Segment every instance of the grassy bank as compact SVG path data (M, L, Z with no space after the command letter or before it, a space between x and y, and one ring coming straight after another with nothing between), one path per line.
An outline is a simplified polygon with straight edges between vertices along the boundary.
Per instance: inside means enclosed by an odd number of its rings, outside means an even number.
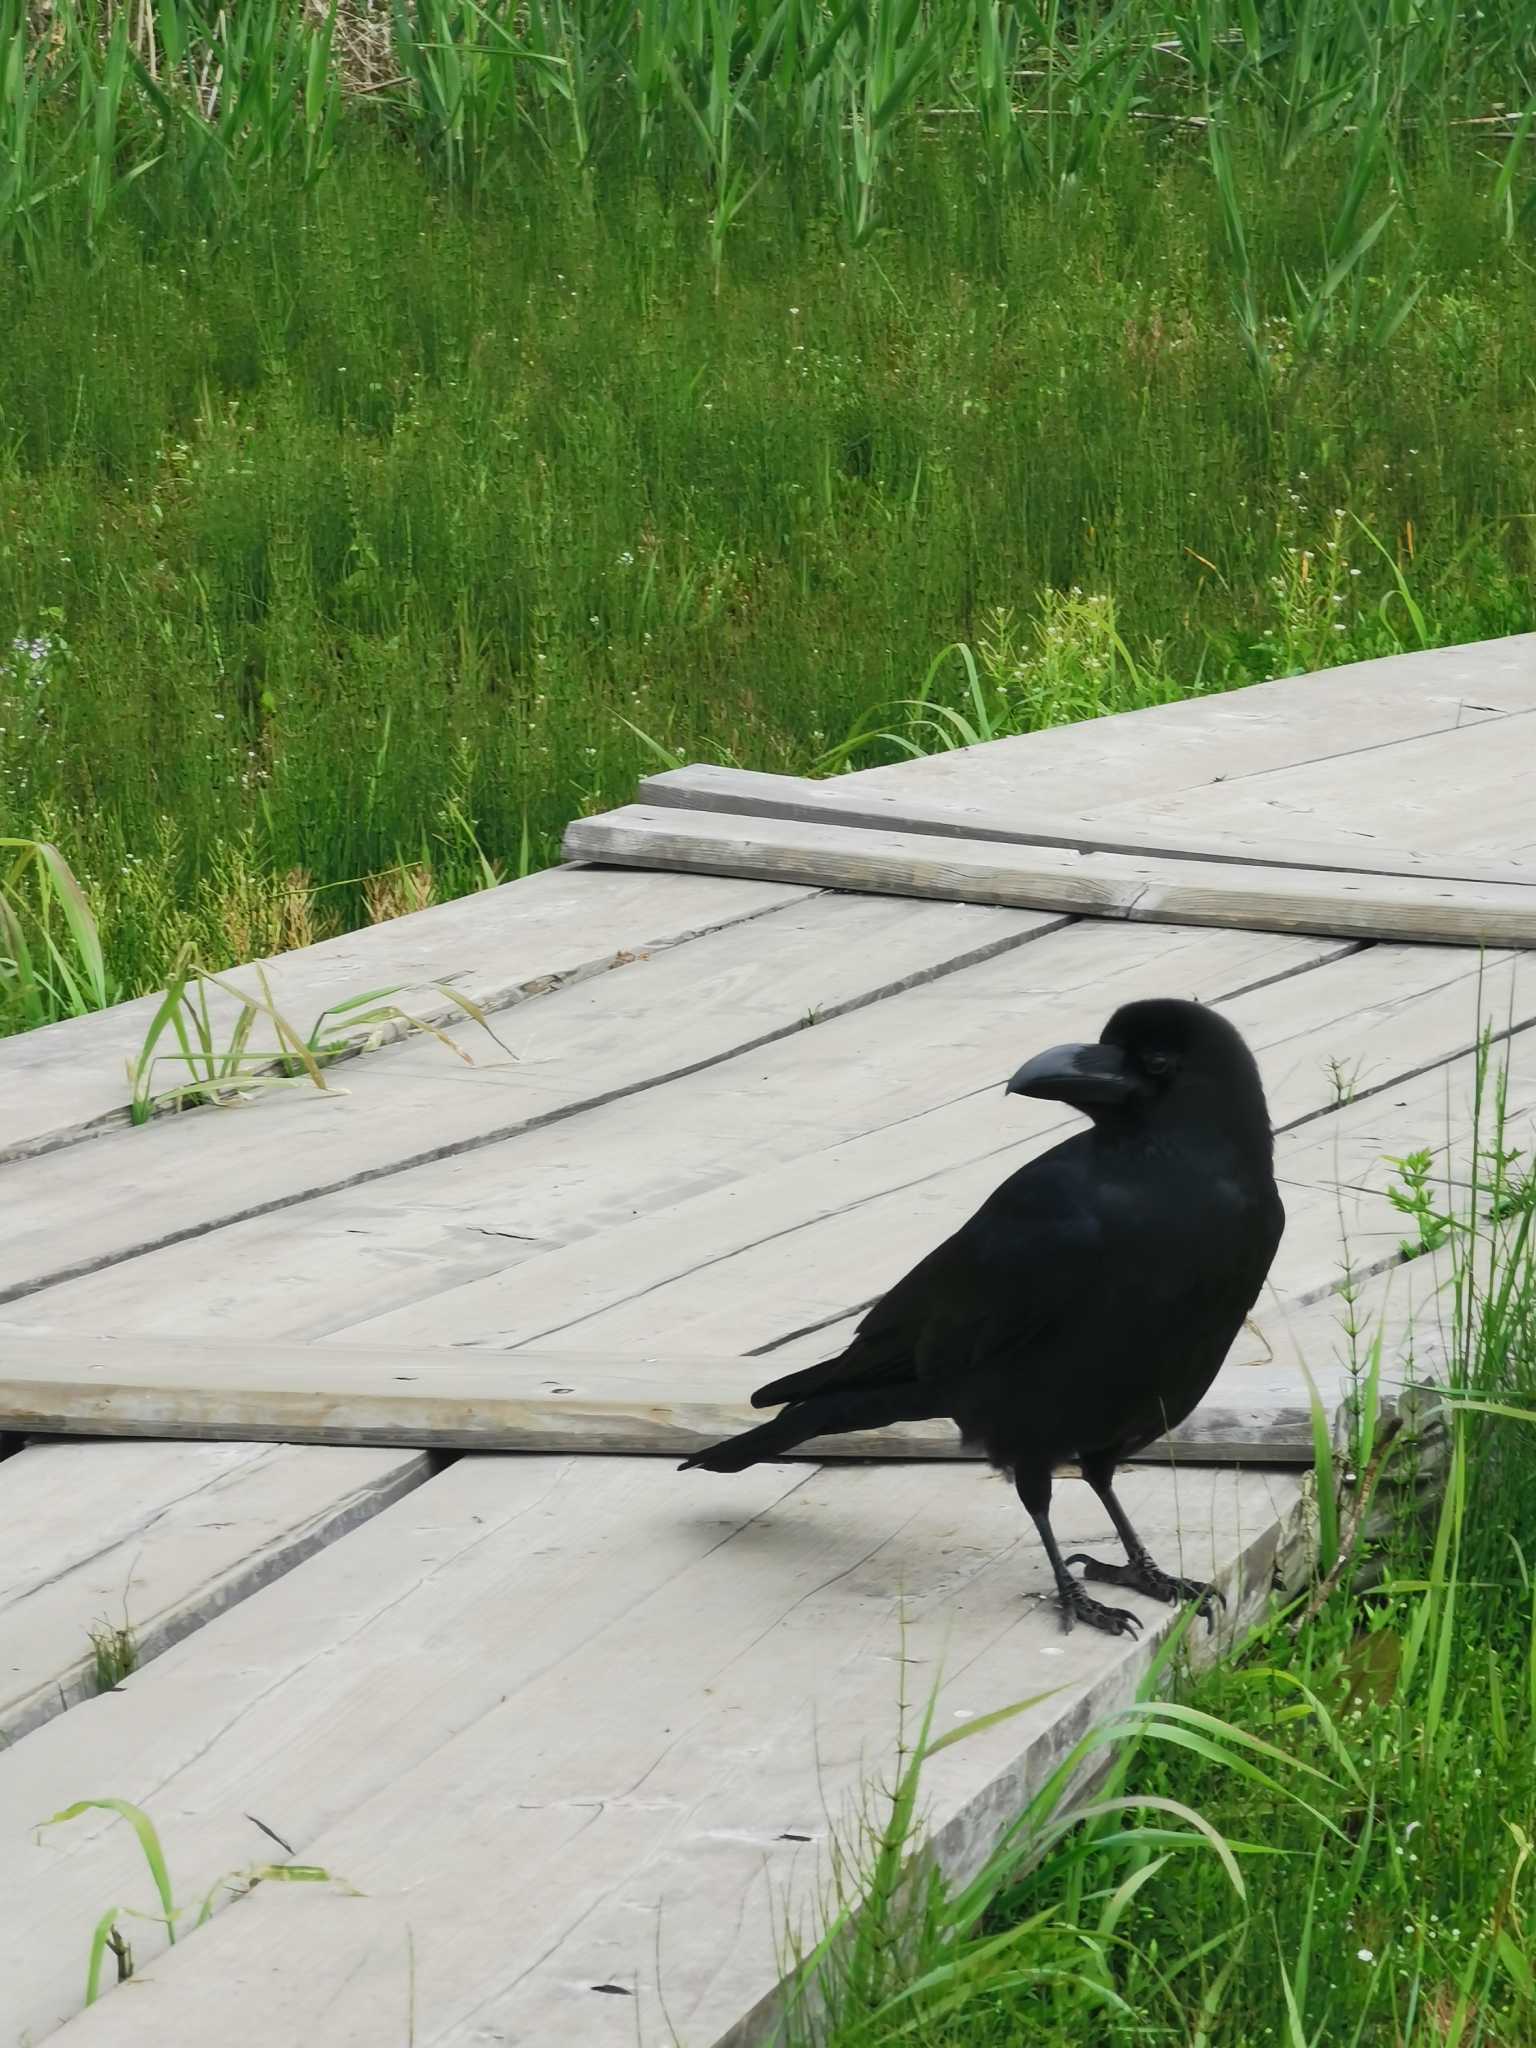
M891 757L891 741L837 755L851 735L892 729L944 648L973 649L988 729L1014 729L1324 664L1526 627L1536 495L1536 292L1526 215L1528 30L1521 12L1420 10L1407 40L1396 8L1198 6L1174 25L1139 3L1028 20L998 75L983 9L938 8L803 16L768 68L751 55L770 27L746 9L720 46L710 13L631 12L603 45L596 13L561 14L564 55L510 59L476 9L414 42L354 11L330 42L295 8L249 9L273 27L231 53L192 7L116 16L55 7L53 39L16 40L28 10L0 0L8 267L0 287L0 816L8 833L55 839L88 885L116 989L152 986L188 940L210 964L460 891L548 858L570 813L622 800L657 749L780 770ZM977 724L965 663L951 653L932 687ZM588 111L535 81L570 75L584 22ZM638 36L648 23L668 42L650 99ZM454 51L473 76L444 101L428 75Z

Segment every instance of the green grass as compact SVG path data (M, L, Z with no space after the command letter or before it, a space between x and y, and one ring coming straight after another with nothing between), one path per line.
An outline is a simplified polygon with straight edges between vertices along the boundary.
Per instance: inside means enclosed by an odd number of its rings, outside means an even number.
M139 1646L136 1632L125 1613L121 1623L103 1619L87 1632L92 1654L92 1679L95 1691L99 1694L112 1691L139 1666Z
M1511 2048L1536 2038L1536 1959L1529 1921L1536 1823L1536 1587L1528 1535L1536 1520L1536 1204L1526 1163L1505 1149L1501 1083L1488 1080L1475 1196L1415 1184L1446 1213L1443 1326L1452 1339L1448 1461L1426 1519L1413 1444L1380 1423L1371 1343L1362 1340L1359 1414L1347 1471L1374 1489L1369 1515L1320 1518L1317 1592L1272 1616L1235 1661L1165 1688L1176 1667L1162 1652L1136 1716L1094 1731L1084 1746L1114 1758L1107 1794L1075 1821L1061 1816L1059 1772L984 1870L960 1893L902 1881L918 1810L927 1725L907 1754L897 1793L854 1859L867 1919L821 1950L836 2019L829 2047L1075 2048L1169 2042L1212 2048ZM1325 1433L1318 1466L1324 1500L1342 1477Z
M0 1016L14 1027L27 1028L105 1007L117 1000L118 988L108 972L97 921L75 875L57 848L39 840L0 839L0 854L9 858L8 870L0 873Z
M158 1910L115 1904L102 1910L92 1928L84 1975L84 2006L94 2004L107 1987L107 1956L113 1957L114 1981L120 1985L134 1974L134 1958L130 1936L133 1922L151 1922L163 1928L167 1942L174 1947L179 1933L205 1925L225 1895L243 1897L261 1883L328 1884L350 1893L354 1888L322 1867L293 1861L257 1864L223 1874L207 1887L198 1903L179 1906L174 1901L172 1881L164 1848L153 1819L143 1808L122 1798L82 1798L40 1823L37 1832L67 1824L88 1813L107 1812L122 1820L133 1832L155 1894ZM288 1846L259 1820L253 1823L285 1850Z
M344 14L331 69L284 7L239 9L252 35L212 111L175 85L177 47L230 56L194 8L163 4L151 83L82 7L53 10L71 34L0 59L0 208L13 255L0 291L0 812L11 835L57 846L97 911L110 992L160 987L184 948L215 969L547 861L570 814L622 801L660 751L784 771L837 766L1372 655L1526 628L1536 507L1536 275L1529 258L1531 27L1522 9L1401 8L1206 0L1177 15L1142 4L1054 12L999 55L988 9L854 10L809 76L829 14L792 11L798 39L753 67L768 18L744 8L735 44L709 8L538 13L515 59L477 10L460 8L458 98L437 99L422 66L450 61L446 31L361 52ZM340 81L370 63L379 91L349 97ZM0 1026L20 1029L38 1012L5 997ZM1503 102L1508 122L1453 129Z
M467 1065L474 1060L430 1019L416 1016L392 1000L402 989L393 987L364 991L331 1002L304 1033L275 1006L265 972L256 969L257 991L238 987L203 966L184 948L175 960L137 1053L128 1063L130 1122L141 1126L157 1115L202 1104L228 1105L263 1091L307 1082L324 1091L326 1066L408 1033L427 1033ZM450 1009L474 1021L509 1058L515 1057L496 1035L482 1006L445 983L428 984ZM259 1045L251 1042L263 1019L268 1027ZM222 1016L215 1013L219 995L226 998Z

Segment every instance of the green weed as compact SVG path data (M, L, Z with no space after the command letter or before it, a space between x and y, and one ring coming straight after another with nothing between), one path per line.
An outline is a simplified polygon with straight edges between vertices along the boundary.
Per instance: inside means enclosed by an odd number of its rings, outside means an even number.
M425 1033L469 1065L472 1057L433 1022L410 1013L392 1000L401 990L391 987L366 992L328 1005L305 1034L296 1029L275 1005L264 969L254 969L260 994L239 988L201 966L187 948L177 959L138 1053L127 1062L130 1121L139 1126L156 1114L201 1104L228 1105L262 1090L307 1081L320 1090L329 1089L323 1070L337 1061L406 1033ZM433 983L433 990L478 1025L509 1058L515 1057L495 1033L482 1006L450 985ZM253 1032L265 1019L269 1043L252 1046ZM175 1050L163 1049L166 1039L174 1040ZM226 998L216 1012L216 997Z
M97 1694L112 1691L139 1666L139 1648L135 1632L126 1615L120 1624L103 1620L88 1632L93 1658L93 1684Z
M124 1921L147 1920L162 1928L168 1944L175 1945L179 1925L203 1926L212 1915L222 1893L241 1895L263 1882L333 1884L348 1892L354 1889L321 1867L294 1862L257 1864L224 1875L208 1887L197 1907L177 1907L163 1845L150 1814L130 1801L114 1798L92 1798L76 1801L41 1824L38 1831L67 1824L90 1812L106 1812L124 1820L133 1830L152 1883L158 1910L113 1905L101 1913L93 1929L89 1947L84 2003L89 2007L101 1994L106 1958L110 1953L116 1960L116 1981L122 1982L133 1974L133 1951L121 1928Z
M108 970L96 921L77 879L58 849L44 840L0 839L0 856L12 855L8 868L0 870L0 1028L25 1029L104 1008L116 1000L117 988Z

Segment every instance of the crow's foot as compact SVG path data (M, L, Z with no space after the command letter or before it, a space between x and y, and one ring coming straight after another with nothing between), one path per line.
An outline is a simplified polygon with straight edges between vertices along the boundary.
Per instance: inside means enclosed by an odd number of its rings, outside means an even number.
M1085 1580L1121 1586L1172 1605L1191 1599L1211 1629L1214 1608L1225 1603L1214 1585L1166 1573L1146 1555L1134 1556L1124 1565L1109 1564L1082 1553L1076 1553L1066 1559L1067 1565L1082 1564Z
M1061 1589L1060 1604L1063 1632L1070 1632L1076 1620L1081 1620L1093 1627L1112 1635L1137 1635L1143 1626L1139 1617L1129 1610L1108 1606L1092 1598L1078 1581L1068 1579L1067 1586Z

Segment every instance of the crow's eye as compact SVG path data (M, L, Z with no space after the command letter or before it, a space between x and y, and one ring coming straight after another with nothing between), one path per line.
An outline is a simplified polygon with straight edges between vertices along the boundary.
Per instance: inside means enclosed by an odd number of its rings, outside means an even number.
M1150 1052L1143 1055L1141 1063L1145 1072L1154 1077L1162 1077L1171 1072L1175 1063L1171 1055L1159 1052Z

